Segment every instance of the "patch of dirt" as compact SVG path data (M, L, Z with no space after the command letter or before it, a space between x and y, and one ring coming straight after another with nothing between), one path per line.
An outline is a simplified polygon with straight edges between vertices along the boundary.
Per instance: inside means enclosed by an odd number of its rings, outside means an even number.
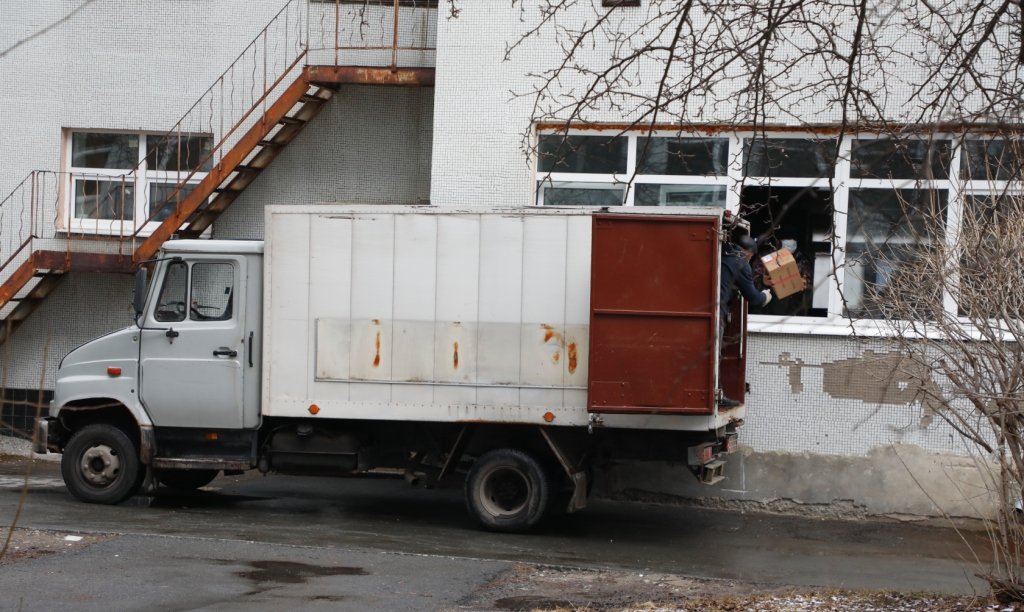
M111 540L119 536L112 534L92 534L61 532L15 528L5 555L0 558L0 566L53 554L65 554L75 552L98 542ZM9 530L5 527L0 527L0 550L7 539Z
M562 568L521 564L495 577L469 599L461 603L457 610L556 612L640 611L763 612L801 611L830 612L921 612L1012 611L1016 608L999 605L989 598L884 592L858 593L849 591L782 588L738 581L691 578L667 574Z

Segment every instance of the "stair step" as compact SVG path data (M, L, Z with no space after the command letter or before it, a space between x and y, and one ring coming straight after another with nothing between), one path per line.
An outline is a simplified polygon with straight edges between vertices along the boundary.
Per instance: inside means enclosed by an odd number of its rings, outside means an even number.
M303 103L323 103L327 101L325 98L320 97L313 94L305 94L300 97L299 101Z
M281 118L278 122L284 125L301 125L307 122L304 120L288 116L286 116Z
M272 140L262 140L257 144L261 147L268 148L277 148L282 147L287 143L283 143Z

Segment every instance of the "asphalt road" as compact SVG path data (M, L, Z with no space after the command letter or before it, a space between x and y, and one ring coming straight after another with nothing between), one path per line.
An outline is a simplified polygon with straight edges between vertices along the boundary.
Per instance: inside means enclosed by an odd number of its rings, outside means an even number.
M329 479L254 475L220 478L205 490L187 494L163 492L152 497L136 497L119 506L96 506L73 501L62 485L56 464L36 462L18 526L70 532L127 534L121 538L96 544L79 555L22 562L0 569L0 592L44 596L35 590L67 583L77 599L60 603L74 609L109 609L110 597L130 597L140 610L155 602L179 601L181 609L234 609L234 604L264 602L269 610L292 589L304 589L309 608L390 609L438 609L458 600L514 562L588 568L610 568L747 581L763 584L966 593L986 591L969 577L980 568L966 542L952 530L911 524L824 520L650 504L596 501L585 512L552 521L538 532L525 535L491 534L478 529L467 514L459 490L418 490L399 480ZM0 523L10 524L19 503L23 465L0 463ZM308 586L338 568L346 568L344 594ZM261 590L259 577L284 576L294 573L296 581ZM968 536L975 550L984 549L984 539Z

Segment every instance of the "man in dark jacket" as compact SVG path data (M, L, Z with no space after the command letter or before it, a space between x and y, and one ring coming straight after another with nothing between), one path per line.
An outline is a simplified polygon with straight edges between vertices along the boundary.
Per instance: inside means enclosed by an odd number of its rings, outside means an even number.
M724 342L724 332L730 309L729 304L733 298L737 288L749 303L755 306L766 306L772 299L771 290L760 291L755 287L750 262L756 250L756 241L747 234L737 239L734 245L727 245L723 250L721 265L720 301L719 306L720 313L718 329L719 333L719 353ZM741 402L725 397L723 393L719 402L719 406L728 407L737 406Z

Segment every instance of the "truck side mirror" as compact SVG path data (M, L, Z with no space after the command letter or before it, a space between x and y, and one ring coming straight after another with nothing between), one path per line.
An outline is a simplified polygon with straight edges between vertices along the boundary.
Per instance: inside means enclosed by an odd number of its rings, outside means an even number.
M141 315L145 306L148 271L145 267L140 267L135 274L135 282L133 298L133 305L136 316Z

